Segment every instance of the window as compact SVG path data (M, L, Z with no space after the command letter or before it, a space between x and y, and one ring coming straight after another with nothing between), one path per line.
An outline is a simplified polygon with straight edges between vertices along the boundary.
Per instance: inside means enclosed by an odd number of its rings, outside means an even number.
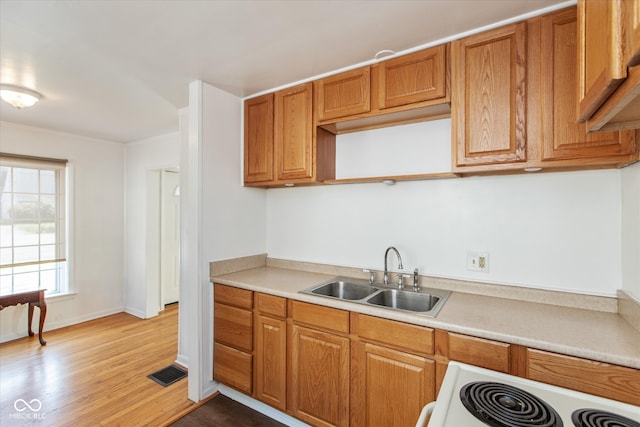
M46 288L48 295L67 292L66 228L66 201L65 192L66 160L61 160L27 157L0 153L0 294L4 295Z

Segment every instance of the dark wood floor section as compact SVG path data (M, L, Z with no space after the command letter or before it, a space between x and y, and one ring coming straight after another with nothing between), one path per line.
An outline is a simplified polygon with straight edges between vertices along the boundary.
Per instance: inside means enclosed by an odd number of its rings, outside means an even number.
M260 426L273 427L286 426L262 414L244 406L223 395L217 395L195 410L171 425L171 427L199 427L203 426L222 427L258 427Z

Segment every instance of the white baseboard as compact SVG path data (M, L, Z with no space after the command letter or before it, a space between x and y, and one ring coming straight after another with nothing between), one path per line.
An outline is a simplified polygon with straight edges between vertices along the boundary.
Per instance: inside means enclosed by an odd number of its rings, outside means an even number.
M124 307L123 311L127 313L142 319L146 319L147 318L146 313L142 310L137 309L132 307Z
M248 407L290 427L309 427L309 425L259 401L252 398L241 393L222 384L218 384L218 391L222 394Z
M71 318L50 322L45 319L45 324L44 333L56 329L77 324L122 312L124 308L119 307L108 309ZM28 336L26 329L26 320L25 322L25 327L24 331L11 333L0 336L0 343L10 341ZM34 316L33 327L36 334L38 333L38 315L37 310ZM52 303L48 303L49 306Z
M188 369L189 364L188 363L188 358L187 356L182 354L178 354L176 359L175 362L177 364L187 369Z

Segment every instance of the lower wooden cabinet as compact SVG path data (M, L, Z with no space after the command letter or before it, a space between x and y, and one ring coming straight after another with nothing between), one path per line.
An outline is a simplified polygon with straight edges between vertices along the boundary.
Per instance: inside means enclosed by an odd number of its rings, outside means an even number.
M640 405L640 371L638 370L599 362L532 349L527 349L527 378L555 385L636 405Z
M457 361L505 373L510 373L510 344L469 336L453 333L447 333L447 350L446 354L448 359Z
M253 339L252 292L227 286L216 284L214 288L214 359L213 376L215 380L248 394L253 393Z
M214 379L238 390L313 426L414 426L423 406L435 399L449 361L454 360L640 406L640 370L557 354L531 348L346 311L216 284L214 306Z
M374 425L404 427L414 426L424 405L435 400L435 361L408 353L365 342L356 342L352 347L353 352L351 374L352 389L351 410L351 426L370 426Z
M251 354L233 348L214 341L214 379L249 395L252 393L252 366L253 360Z
M289 377L288 392L289 411L293 416L314 426L349 426L349 357L350 353L349 338L337 335L333 333L315 330L292 323L289 330Z
M286 411L286 299L274 296L257 293L255 294L256 308L254 333L255 339L255 397L267 404L282 411Z
M413 427L424 405L434 400L436 396L435 383L436 363L433 358L434 350L434 329L356 313L351 313L351 326L352 353L351 362L351 426L369 426L374 425L404 427Z

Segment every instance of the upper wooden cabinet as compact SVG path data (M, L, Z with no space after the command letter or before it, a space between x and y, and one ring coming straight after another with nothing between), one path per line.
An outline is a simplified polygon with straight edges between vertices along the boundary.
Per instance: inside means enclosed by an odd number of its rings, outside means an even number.
M290 180L310 178L313 176L313 148L312 103L312 83L308 83L276 92L275 97L275 118L274 135L277 178L281 180Z
M579 65L575 53L578 45L576 8L570 8L533 18L515 26L505 27L501 38L499 29L452 43L453 81L452 99L454 172L469 174L544 169L578 169L625 166L638 160L637 132L633 130L588 133L587 125L576 123L578 73ZM508 61L519 54L521 43L518 39L526 31L526 43L521 63ZM520 86L514 84L522 72L526 73L526 81L522 91L527 96L519 98ZM500 64L497 52L503 52L502 71L492 71L489 65ZM514 85L511 90L499 90L508 87L510 81ZM502 95L492 97L492 92Z
M411 104L417 102L443 98L447 95L446 44L381 62L374 67L377 72L377 83L373 89L377 94L378 108L383 109Z
M357 114L368 112L370 111L370 67L366 67L352 70L318 80L314 82L314 88L316 96L316 106L317 120L322 121Z
M269 94L254 98L246 101L244 117L245 123L244 150L244 179L245 183L252 183L272 181L274 177L273 167L274 149L273 139L274 135L273 131L274 117L274 94Z
M578 5L578 91L579 103L577 111L579 122L587 122L587 131L601 130L640 129L640 69L637 64L640 62L639 45L640 0L579 0Z
M448 45L441 45L413 53L393 58L368 66L344 72L315 81L314 88L316 119L318 125L334 134L364 130L450 116Z
M629 4L626 9L627 21L627 35L628 39L626 44L628 49L626 57L627 56L629 60L627 64L630 67L640 65L640 1L636 0L627 0Z
M542 135L541 160L586 159L599 163L611 163L628 161L636 150L635 131L624 131L587 133L586 125L575 123L575 107L577 103L576 90L578 64L574 53L577 48L577 17L575 7L541 17L540 24L536 19L530 26L530 44L537 43L537 34L540 34L540 45L532 46L530 52L541 58L534 61L540 67L531 73L531 87L535 87L533 79L540 75L540 84L542 113L538 118ZM537 111L531 111L529 115L534 115Z
M310 184L335 178L335 136L325 131L314 127L313 110L313 83L307 83L259 97L250 99L245 102L245 128L244 179L245 185L266 187L293 184Z
M582 122L588 119L603 103L623 81L627 76L626 63L622 63L624 58L622 39L623 33L621 0L590 0L588 1L580 1L578 6L580 43L578 53L580 66L579 73L579 117Z
M455 166L524 162L526 158L526 69L527 62L526 47L526 24L522 22L478 34L452 42L452 138L454 149Z

